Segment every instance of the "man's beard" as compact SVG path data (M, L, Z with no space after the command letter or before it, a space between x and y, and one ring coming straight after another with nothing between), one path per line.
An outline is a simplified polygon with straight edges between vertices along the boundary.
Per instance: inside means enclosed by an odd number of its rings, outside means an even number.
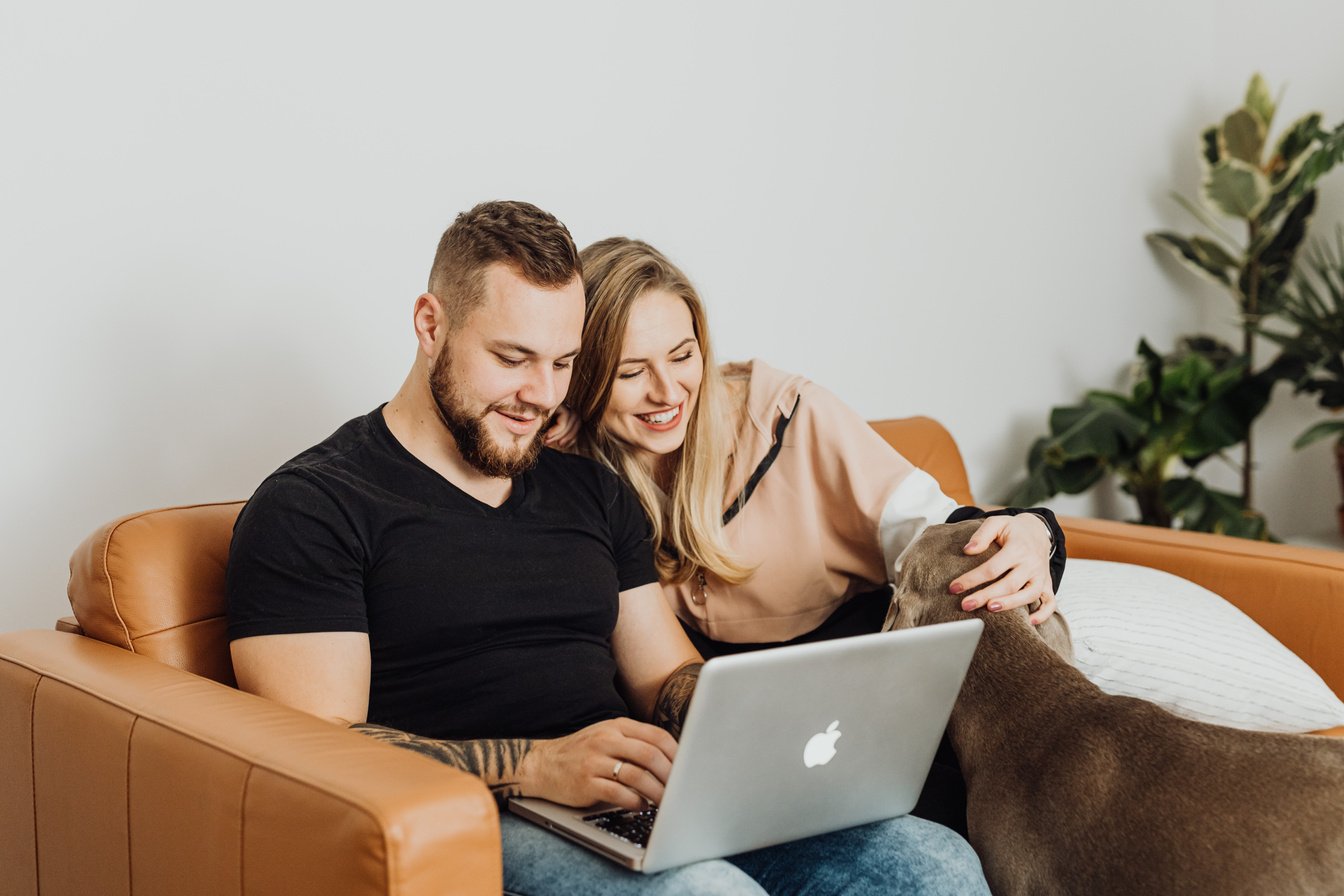
M541 435L545 431L550 413L534 406L496 403L475 415L467 408L461 395L452 384L446 347L435 361L429 377L430 391L443 422L455 440L459 453L468 464L485 475L496 478L511 478L535 467L543 445ZM493 440L484 423L485 418L495 411L518 415L534 414L540 418L539 424L530 441L510 451L502 448Z

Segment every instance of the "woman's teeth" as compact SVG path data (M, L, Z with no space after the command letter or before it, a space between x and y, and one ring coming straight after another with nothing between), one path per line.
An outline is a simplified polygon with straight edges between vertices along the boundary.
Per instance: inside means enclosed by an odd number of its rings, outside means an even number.
M679 407L667 411L654 414L637 415L643 420L655 425L662 425L670 422L675 419L679 412Z

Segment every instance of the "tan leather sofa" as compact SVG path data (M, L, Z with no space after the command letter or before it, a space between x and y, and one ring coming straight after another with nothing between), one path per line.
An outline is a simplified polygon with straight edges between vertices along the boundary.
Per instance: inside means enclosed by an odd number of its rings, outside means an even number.
M74 615L52 630L0 633L0 894L258 896L497 893L502 889L496 809L484 786L468 775L234 689L225 637L222 578L237 502L152 511L124 517L100 528L72 556L69 596ZM1337 692L1344 692L1344 554L1082 519L1065 519L1070 555L1141 563L1184 575L1227 597L1313 666ZM945 429L925 417L873 424L905 456L934 475L951 497L972 502L961 455Z

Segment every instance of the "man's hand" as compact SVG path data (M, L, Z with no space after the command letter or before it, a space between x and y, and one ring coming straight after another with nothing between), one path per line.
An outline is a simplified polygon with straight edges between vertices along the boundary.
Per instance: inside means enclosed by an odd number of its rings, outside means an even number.
M663 729L627 718L619 718L593 724L571 735L548 741L536 741L519 766L521 791L524 795L537 796L570 806L585 806L597 803L611 803L627 809L642 809L648 803L660 803L677 747L676 741Z
M453 741L433 739L366 722L351 727L371 738L425 755L480 777L502 805L512 796L536 796L574 807L606 802L635 810L660 801L676 750L676 741L663 729L625 717L593 724L568 736L546 741L520 738Z
M1015 516L995 516L986 518L965 546L964 553L971 556L981 553L996 541L1001 549L991 558L951 583L949 590L952 594L961 594L982 585L986 587L962 600L962 610L972 611L987 605L992 613L1040 602L1040 606L1030 615L1030 623L1037 625L1049 618L1056 609L1049 564L1051 545L1049 529L1037 514L1023 513Z

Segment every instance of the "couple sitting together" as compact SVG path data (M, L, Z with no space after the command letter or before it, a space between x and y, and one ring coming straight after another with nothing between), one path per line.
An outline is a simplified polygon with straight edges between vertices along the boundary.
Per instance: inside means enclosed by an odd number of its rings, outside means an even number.
M579 253L563 224L525 202L488 202L458 216L440 240L426 291L414 301L415 362L394 398L283 465L261 484L237 520L228 567L229 637L238 686L478 775L500 800L527 794L578 807L601 802L632 808L660 801L702 660L718 654L878 631L903 550L927 524L985 516L966 552L1002 546L994 557L952 584L953 594L993 581L962 604L998 610L1036 604L1034 623L1049 617L1064 559L1062 535L1048 510L986 512L956 505L834 396L803 378L756 362L715 366L703 305L689 280L654 247L625 237L601 240ZM505 889L517 893L986 893L978 859L960 834L954 765L935 795L938 767L915 814L647 876L628 871L525 821L501 812Z

